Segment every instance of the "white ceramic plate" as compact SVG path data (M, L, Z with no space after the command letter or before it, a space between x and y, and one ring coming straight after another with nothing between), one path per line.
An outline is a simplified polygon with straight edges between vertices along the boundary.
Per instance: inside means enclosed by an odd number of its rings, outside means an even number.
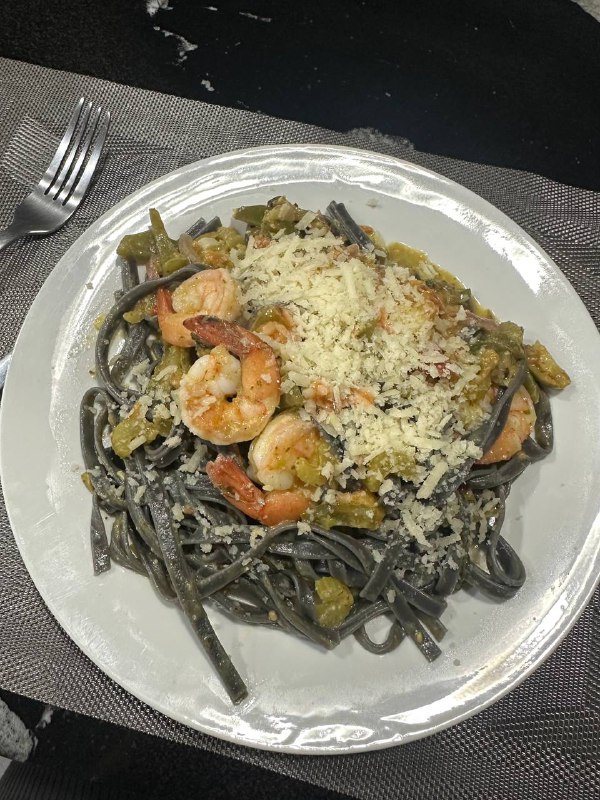
M61 625L91 660L129 692L170 717L207 733L249 746L298 753L346 753L385 747L430 734L469 716L498 699L534 669L566 633L584 607L599 574L600 438L600 380L598 334L580 299L547 255L512 221L473 193L425 169L389 157L343 148L298 146L251 149L198 162L163 177L128 197L97 221L66 253L40 291L20 334L2 402L1 467L6 502L17 543L38 590ZM157 598L148 581L116 566L98 579L92 576L88 539L90 499L78 476L82 468L78 434L78 404L92 380L94 319L106 309L119 282L113 251L122 236L147 226L147 208L158 206L172 234L178 234L200 215L229 217L232 207L263 201L281 192L308 208L323 208L332 199L345 202L354 217L379 229L387 240L399 239L421 249L457 275L502 317L523 323L529 339L542 339L572 376L573 386L553 400L557 444L551 457L526 471L511 493L504 533L525 562L529 578L515 599L495 603L478 594L462 592L452 598L443 619L449 629L440 659L429 665L409 641L389 656L374 657L350 639L328 654L280 632L238 625L209 610L214 626L249 688L249 700L233 708L180 613Z

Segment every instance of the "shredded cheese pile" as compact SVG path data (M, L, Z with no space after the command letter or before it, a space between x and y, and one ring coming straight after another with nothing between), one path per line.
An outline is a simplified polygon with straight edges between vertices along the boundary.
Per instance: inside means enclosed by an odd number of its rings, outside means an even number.
M408 478L414 484L416 502L429 498L444 474L470 458L478 458L482 452L464 437L466 431L459 412L465 386L478 375L479 364L464 341L454 332L465 311L459 307L454 320L440 315L440 303L422 282L413 278L405 268L395 265L383 267L327 231L300 231L267 241L250 238L246 254L234 263L233 274L239 283L247 321L261 307L282 304L291 313L294 326L288 341L282 344L262 335L280 356L283 394L301 390L304 398L301 414L316 421L343 444L344 456L334 471L341 486L346 477L364 479L369 473L369 464L379 456L394 455L410 466ZM325 390L329 402L320 402L314 388Z

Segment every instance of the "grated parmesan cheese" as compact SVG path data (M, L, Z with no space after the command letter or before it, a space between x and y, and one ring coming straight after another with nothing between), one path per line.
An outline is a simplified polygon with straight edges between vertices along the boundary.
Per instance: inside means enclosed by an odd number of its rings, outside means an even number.
M416 495L417 499L426 499L430 498L434 490L443 476L448 470L448 464L446 461L440 460L433 468L430 473L420 487Z
M305 398L300 418L315 419L327 434L337 437L343 447L342 467L327 465L321 472L343 488L349 475L364 480L376 458L397 453L410 466L408 479L416 489L410 500L428 500L445 473L482 454L472 443L463 439L466 430L458 412L466 384L478 375L479 363L464 340L452 333L452 319L441 320L422 284L399 265L378 266L373 256L358 253L329 231L303 229L312 217L297 223L305 235L283 234L260 248L250 236L245 256L234 263L233 274L239 285L246 320L262 306L285 304L295 322L290 340L276 345L281 364L282 392L300 390ZM426 534L436 528L433 520L427 518L425 509L403 505L405 528L423 547L428 547ZM319 407L312 390L318 380L331 388L332 407ZM372 398L372 403L352 400L355 389ZM382 482L380 496L393 491L392 481ZM465 318L461 307L456 319Z
M139 504L146 491L146 487L144 485L140 486L139 486L135 493L134 498L134 503Z

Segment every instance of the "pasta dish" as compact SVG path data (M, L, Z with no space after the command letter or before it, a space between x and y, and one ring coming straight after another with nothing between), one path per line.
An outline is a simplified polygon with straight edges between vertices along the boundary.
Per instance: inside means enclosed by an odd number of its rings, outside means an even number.
M525 343L523 327L496 319L455 276L433 263L425 253L400 242L386 243L374 228L356 223L342 204L332 202L324 213L302 209L283 196L267 204L235 208L231 225L201 220L175 241L168 235L158 211L151 209L149 229L124 238L118 246L122 285L105 317L98 321L94 388L87 390L80 407L84 481L93 498L91 535L94 570L99 574L115 562L148 578L156 591L183 610L234 703L244 699L248 690L215 634L204 608L205 601L238 622L279 628L330 650L350 635L373 654L389 653L408 637L430 662L439 656L447 597L466 584L505 599L515 594L526 579L523 563L501 533L510 486L528 465L545 457L554 447L549 391L567 387L570 379L540 342ZM383 641L374 639L369 624L379 616L388 622Z

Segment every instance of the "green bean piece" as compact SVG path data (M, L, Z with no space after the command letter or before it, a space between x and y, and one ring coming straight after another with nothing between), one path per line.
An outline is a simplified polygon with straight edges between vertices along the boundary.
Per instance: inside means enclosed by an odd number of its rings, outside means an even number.
M557 363L544 345L537 341L532 345L526 345L525 350L526 356L529 369L535 378L544 388L565 389L571 382L568 375Z
M175 245L168 235L161 217L159 213L156 209L150 209L151 230L158 253L160 265L159 272L161 276L168 274L165 270L167 265L173 258L179 254Z
M191 356L188 348L182 348L177 346L166 344L163 355L160 361L154 369L150 381L149 386L153 388L161 388L164 392L169 392L178 388L182 378L187 372L191 365Z
M166 276L169 275L186 266L190 263L190 260L186 257L177 253L168 260L164 265L162 270L162 274Z
M125 259L134 261L138 265L145 264L149 261L151 253L151 245L153 241L153 235L151 231L147 230L139 233L124 236L117 248L117 254Z
M237 220L246 224L250 227L260 227L267 209L267 205L251 205L249 206L243 206L238 208L233 211L232 217Z
M529 394L534 405L538 404L540 397L540 392L539 387L537 383L530 370L528 370L525 377L523 382L523 386Z

